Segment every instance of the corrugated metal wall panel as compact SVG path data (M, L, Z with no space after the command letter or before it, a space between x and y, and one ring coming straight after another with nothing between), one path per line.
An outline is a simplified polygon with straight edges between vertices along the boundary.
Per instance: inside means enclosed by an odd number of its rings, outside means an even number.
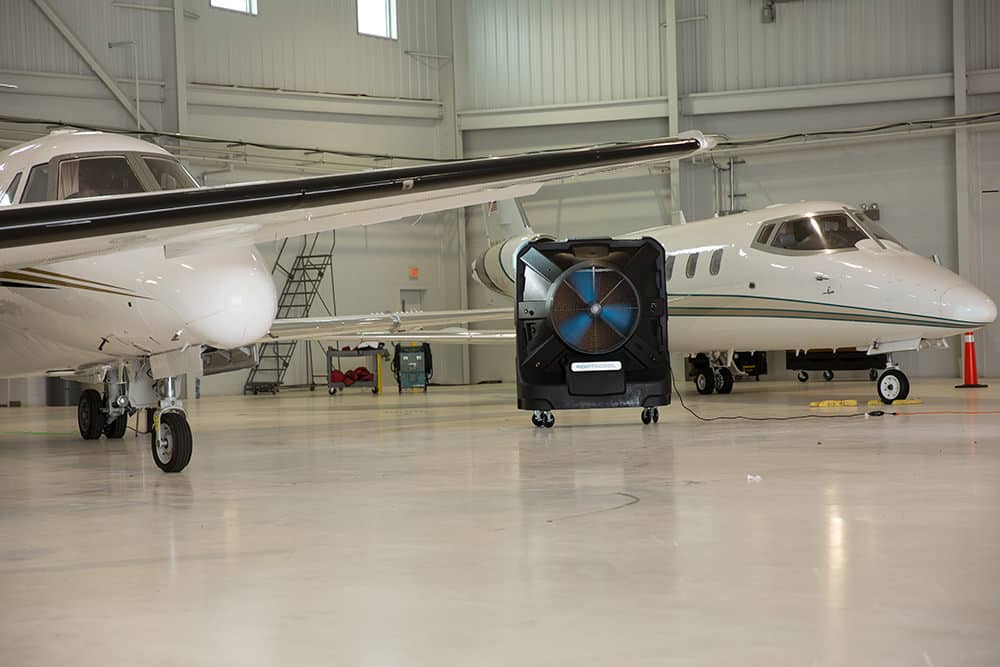
M468 80L459 84L465 93L463 106L468 109L488 109L606 101L657 96L661 94L659 43L659 0L468 0L464 9L466 20L463 29L468 57Z
M765 25L761 19L761 3L726 0L681 0L677 16L707 15L707 20L679 25L681 93L749 89L948 72L951 67L951 2L947 0L804 0L777 5L777 22ZM972 0L976 1L996 4L994 0Z
M967 66L970 71L992 69L1000 69L1000 3L996 0L967 0L966 18L967 22Z
M355 0L297 0L281 4L261 2L259 16L244 16L221 10L199 7L201 18L188 24L193 52L188 59L190 80L194 82L335 93L363 94L391 97L438 99L438 61L405 55L404 50L437 53L436 0L407 0L398 2L399 41L358 35Z
M139 76L147 80L161 80L160 53L160 20L166 16L157 13L113 7L109 2L81 2L77 0L47 0L53 9L102 65L116 77L129 78L133 76L133 57L130 48L108 49L108 42L136 40L139 50ZM55 29L31 0L2 0L0 14L0 69L63 74L90 75L91 70Z

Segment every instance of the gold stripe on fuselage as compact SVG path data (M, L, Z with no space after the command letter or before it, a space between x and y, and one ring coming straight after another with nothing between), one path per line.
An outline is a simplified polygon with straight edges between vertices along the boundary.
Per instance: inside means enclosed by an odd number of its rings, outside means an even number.
M88 291L109 294L126 297L148 300L152 298L121 290L121 288L105 289L84 284L71 283L65 280L58 280L41 276L25 273L18 271L5 271L0 273L0 280L8 280L35 283L48 286L73 288Z
M135 291L127 288L68 275L30 267L21 269L21 271L33 273L57 279L69 280L112 289L124 292L131 292Z

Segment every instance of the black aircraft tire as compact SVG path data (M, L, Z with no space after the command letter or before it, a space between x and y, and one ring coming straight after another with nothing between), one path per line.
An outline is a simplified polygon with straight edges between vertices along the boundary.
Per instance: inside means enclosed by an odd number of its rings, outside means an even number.
M82 439L91 440L99 439L104 429L104 415L101 411L102 399L100 393L93 389L86 389L81 393L78 403L78 426Z
M715 382L713 373L709 370L699 370L695 377L695 385L699 394L708 395L712 393L715 388Z
M186 416L178 412L167 412L160 416L160 430L166 429L166 435L168 439L168 448L162 452L158 450L159 438L159 433L154 434L151 450L154 462L163 472L174 473L182 471L190 462L193 446L192 434Z
M731 371L727 368L719 368L716 372L716 383L715 388L718 394L729 394L733 391L734 383L734 377Z
M909 394L909 382L907 377L903 372L896 369L889 369L884 372L877 381L877 391L880 399L886 404L891 404L896 400L905 400Z
M107 423L104 427L104 434L109 439L119 439L123 438L128 428L128 416L123 414L114 420Z

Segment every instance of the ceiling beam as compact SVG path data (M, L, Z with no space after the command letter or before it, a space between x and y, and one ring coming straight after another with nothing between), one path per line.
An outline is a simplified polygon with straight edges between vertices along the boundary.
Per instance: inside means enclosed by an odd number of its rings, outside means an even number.
M32 0L37 7L53 26L85 62L123 108L142 128L151 130L156 129L139 112L138 117L133 101L124 93L117 83L98 61L95 57L49 4L47 0Z

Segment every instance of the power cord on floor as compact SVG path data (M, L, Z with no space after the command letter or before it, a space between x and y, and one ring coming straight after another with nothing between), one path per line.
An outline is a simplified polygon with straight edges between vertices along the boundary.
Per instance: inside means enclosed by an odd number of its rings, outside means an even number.
M683 409L699 420L705 422L728 420L763 421L789 421L815 418L828 419L862 417L879 417L887 415L896 415L899 413L880 410L866 411L847 414L810 414L779 417L755 417L739 415L733 415L705 417L697 413L685 403L674 377L673 367L670 371L672 385L675 393Z

